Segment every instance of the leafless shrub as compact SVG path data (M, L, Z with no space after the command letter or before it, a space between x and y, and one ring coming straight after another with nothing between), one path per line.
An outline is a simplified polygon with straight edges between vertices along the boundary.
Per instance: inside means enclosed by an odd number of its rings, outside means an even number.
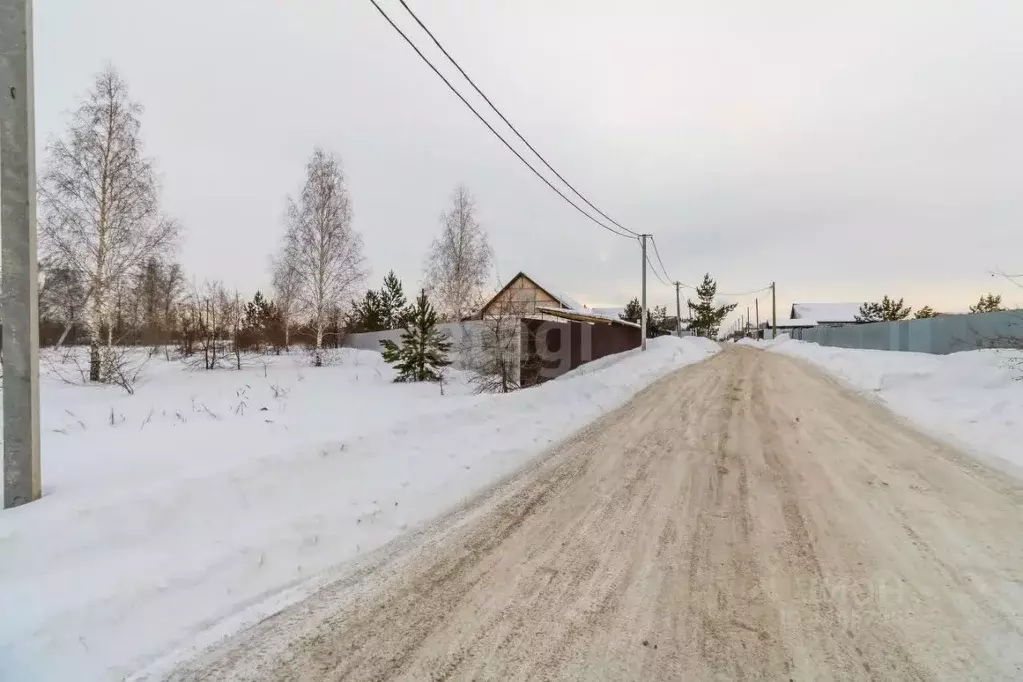
M101 355L103 364L102 376L105 382L118 385L130 395L134 394L136 385L140 378L145 367L151 356L147 354L143 356L127 347L107 347Z
M120 386L128 395L133 395L137 384L141 379L145 368L150 358L148 354L139 352L129 347L115 345L100 347L100 382ZM55 362L53 353L45 353L40 356L40 360L46 367L49 374L70 385L82 385L89 382L92 371L92 361L86 363L74 347L64 351L62 362Z
M220 281L207 281L203 286L193 288L186 301L185 312L189 321L188 327L196 348L194 353L183 351L182 356L189 368L210 370L227 367L231 354L235 354L235 363L240 370L241 358L233 342L240 327L241 312L239 295L231 295Z
M477 393L505 393L516 390L520 387L520 321L518 317L502 308L485 316L478 334L463 332L462 339L459 348L462 365L470 371L470 382Z

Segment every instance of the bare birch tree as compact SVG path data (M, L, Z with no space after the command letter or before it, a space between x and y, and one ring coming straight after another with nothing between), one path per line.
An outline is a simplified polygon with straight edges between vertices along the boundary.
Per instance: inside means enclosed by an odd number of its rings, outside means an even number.
M308 164L305 184L298 200L289 198L286 219L285 252L294 269L298 282L297 293L298 302L310 316L315 338L315 365L322 365L324 335L330 322L331 311L347 304L365 277L361 237L352 227L352 206L340 162L332 155L316 148Z
M463 366L470 371L470 381L478 393L509 392L520 388L521 357L520 334L521 318L513 310L495 305L492 310L483 316L482 322L476 331L464 330L460 352Z
M452 193L450 209L441 215L442 234L432 242L426 261L425 275L426 289L444 317L456 322L473 313L482 305L482 290L488 279L492 263L492 253L486 234L475 218L475 201L466 187L462 184Z
M284 337L284 347L286 351L290 349L290 330L297 306L300 282L294 256L286 247L271 261L271 270L272 284L275 295L274 303L280 314Z
M179 232L178 225L160 214L159 189L150 161L142 156L139 118L142 108L129 98L127 86L112 67L99 74L93 87L74 115L65 137L48 145L48 164L41 178L42 242L49 258L80 275L89 294L83 321L90 338L90 381L107 380L102 376L101 329L107 329L106 347L108 354L112 343L112 298L125 279L147 260L173 248Z

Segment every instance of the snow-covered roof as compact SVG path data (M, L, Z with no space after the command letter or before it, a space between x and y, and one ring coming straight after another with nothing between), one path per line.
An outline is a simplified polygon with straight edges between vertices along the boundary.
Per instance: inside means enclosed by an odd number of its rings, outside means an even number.
M569 309L579 311L586 311L586 307L576 300L558 291L552 291L548 290L562 305Z
M591 312L600 315L613 318L619 318L626 308L620 306L618 307L595 307L590 309Z
M850 322L855 322L862 303L793 303L790 318L797 319L812 320L819 323Z
M541 281L524 272L519 273L526 277L539 286L562 304L566 308L571 310L582 311L588 310L583 305L576 300L566 295L558 290L549 288L540 282Z
M537 306L536 310L541 313L546 313L554 316L558 316L563 312L568 319L579 319L580 321L605 321L609 323L641 328L641 325L620 319L616 316L611 316L595 313L594 311L585 309L579 310L565 310L551 307ZM593 318L589 320L585 318Z

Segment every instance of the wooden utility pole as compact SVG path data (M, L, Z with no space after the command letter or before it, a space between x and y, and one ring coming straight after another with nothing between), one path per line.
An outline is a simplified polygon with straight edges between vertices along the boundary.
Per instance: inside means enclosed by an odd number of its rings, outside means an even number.
M641 342L641 347L644 352L647 348L647 288L646 284L647 264L647 234L641 234L642 268L642 272L641 333L642 337Z
M772 281L771 285L772 303L772 318L773 338L777 338L777 329L776 306L776 283Z
M41 496L38 353L39 340L36 235L36 192L31 0L0 0L0 209L2 274L0 284L0 312L2 316L3 428L3 507L10 508L36 500Z
M680 338L682 335L681 319L680 306L680 282L675 282L676 294L677 325L677 333Z

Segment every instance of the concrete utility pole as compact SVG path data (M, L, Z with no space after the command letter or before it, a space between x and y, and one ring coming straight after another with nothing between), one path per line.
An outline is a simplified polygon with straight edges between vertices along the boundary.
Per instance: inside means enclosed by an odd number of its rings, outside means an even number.
M674 283L676 290L676 299L677 321L677 333L680 338L682 335L681 319L680 306L680 282L676 282Z
M777 329L776 306L776 286L775 282L771 282L772 306L772 328L773 338L777 338Z
M647 264L647 234L641 234L642 266L642 280L641 323L641 332L642 338L641 343L641 347L644 352L647 348L647 288L646 284Z
M758 299L755 299L755 306L756 326L757 334L759 337L759 310L758 303L759 303Z
M9 508L37 500L41 494L41 479L39 441L38 308L36 237L36 187L34 149L34 121L31 0L0 0L0 231L0 258L2 262L2 279L0 283L0 316L2 324L4 508Z

